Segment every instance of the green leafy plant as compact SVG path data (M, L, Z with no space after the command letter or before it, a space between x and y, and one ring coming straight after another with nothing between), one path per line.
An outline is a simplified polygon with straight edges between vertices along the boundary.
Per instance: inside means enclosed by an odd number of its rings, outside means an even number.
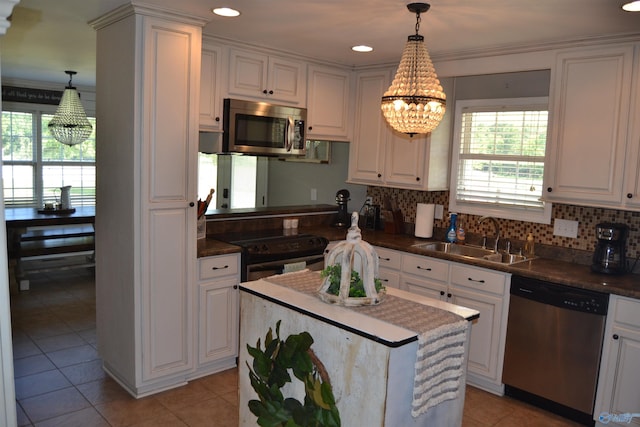
M247 361L251 384L260 400L250 400L248 404L250 411L258 417L257 424L264 427L294 427L298 426L323 427L340 427L340 419L328 375L323 365L312 350L313 339L308 332L291 335L284 341L280 339L280 320L276 325L276 335L274 339L271 327L265 337L263 351L259 339L255 347L247 346L248 352L253 358L252 368ZM294 376L305 384L304 404L295 399L284 397L280 388L292 381L289 371L293 372Z
M324 278L328 277L330 282L326 292L333 295L338 295L340 290L341 268L341 264L336 264L334 265L325 267L321 272L321 276ZM349 297L366 297L363 281L358 272L352 269L351 273L349 293ZM380 292L380 290L385 288L379 278L374 278L374 284L376 292Z

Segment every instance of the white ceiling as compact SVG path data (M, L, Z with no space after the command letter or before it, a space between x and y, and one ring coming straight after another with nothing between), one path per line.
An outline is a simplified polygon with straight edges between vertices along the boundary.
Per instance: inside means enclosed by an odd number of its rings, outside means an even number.
M206 18L209 22L203 29L203 33L274 48L326 61L352 66L398 62L406 37L414 32L415 16L407 10L405 0L145 0L146 4ZM434 60L446 55L476 52L489 48L510 48L598 37L604 35L640 33L640 13L623 12L620 8L622 0L441 0L432 0L430 12L422 15L420 31ZM14 9L11 26L1 41L2 77L65 83L68 79L63 70L71 69L79 72L73 82L80 85L95 85L95 31L86 23L128 1L124 0L22 0ZM220 18L210 13L211 7L232 6L243 13L237 18ZM356 54L349 48L357 43L374 46L374 53Z

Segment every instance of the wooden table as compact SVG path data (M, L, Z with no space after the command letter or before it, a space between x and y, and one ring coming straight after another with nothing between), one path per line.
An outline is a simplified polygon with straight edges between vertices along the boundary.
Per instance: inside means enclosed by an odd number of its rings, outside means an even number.
M58 257L95 251L94 238L95 206L89 206L75 207L75 212L65 213L55 211L42 213L36 208L5 208L5 215L10 273L10 288L13 293L17 292L19 280L21 288L28 287L23 262L25 258L47 256ZM48 269L65 268L90 267L94 265L92 258L79 263L56 264L50 263ZM37 271L43 271L42 267Z

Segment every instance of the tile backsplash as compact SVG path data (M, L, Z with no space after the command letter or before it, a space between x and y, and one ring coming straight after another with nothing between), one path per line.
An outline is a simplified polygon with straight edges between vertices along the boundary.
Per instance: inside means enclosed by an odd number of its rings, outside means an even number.
M554 204L552 212L552 224L542 224L502 219L497 219L500 226L501 236L506 239L525 240L529 232L533 233L536 243L593 252L596 243L595 228L596 224L603 222L626 223L629 227L629 237L627 243L627 258L633 260L640 255L640 212L633 212L609 209L559 204ZM434 220L434 228L445 228L449 225L448 214L449 191L429 192L413 190L407 190L368 186L367 195L372 196L374 204L381 204L385 198L395 199L404 216L404 222L415 224L416 210L417 203L439 204L444 206L444 213L443 220ZM553 222L554 218L578 221L578 230L577 239L553 235ZM489 223L478 226L477 222L479 217L475 215L459 214L458 217L464 226L467 233L476 233L481 234L485 231L490 237L494 233L493 226Z

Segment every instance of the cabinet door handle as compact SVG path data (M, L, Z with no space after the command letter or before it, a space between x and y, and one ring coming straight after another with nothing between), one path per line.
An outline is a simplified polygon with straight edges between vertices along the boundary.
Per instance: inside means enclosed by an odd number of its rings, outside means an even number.
M468 277L468 281L470 281L480 283L485 283L485 280L481 279L482 280L477 280L470 277Z
M422 270L428 271L432 271L433 270L429 267L424 268L420 266L417 266L417 269Z
M195 203L194 202L190 202L189 205L190 207L194 207L195 205Z
M548 187L547 190L547 192L552 192L552 187Z
M220 270L230 268L228 267L230 266L226 265L223 267L215 267L217 266L212 267L212 270Z
M447 298L452 298L452 294L451 293L447 293Z
M379 178L381 178L382 174L378 173L377 176Z
M626 197L629 199L631 199L633 196L633 194L631 193L627 193Z
M420 181L420 177L416 177L416 181Z
M445 295L445 292L444 291L440 291L440 295L443 296Z
M233 288L234 289L238 289L238 285L234 285Z
M217 122L221 121L220 120L220 117L216 117L215 120Z
M379 256L379 259L385 261L390 261L390 258L384 258Z
M309 126L308 129L310 132L312 130L312 126Z
M614 340L618 340L619 338L618 334L614 334L613 337Z

